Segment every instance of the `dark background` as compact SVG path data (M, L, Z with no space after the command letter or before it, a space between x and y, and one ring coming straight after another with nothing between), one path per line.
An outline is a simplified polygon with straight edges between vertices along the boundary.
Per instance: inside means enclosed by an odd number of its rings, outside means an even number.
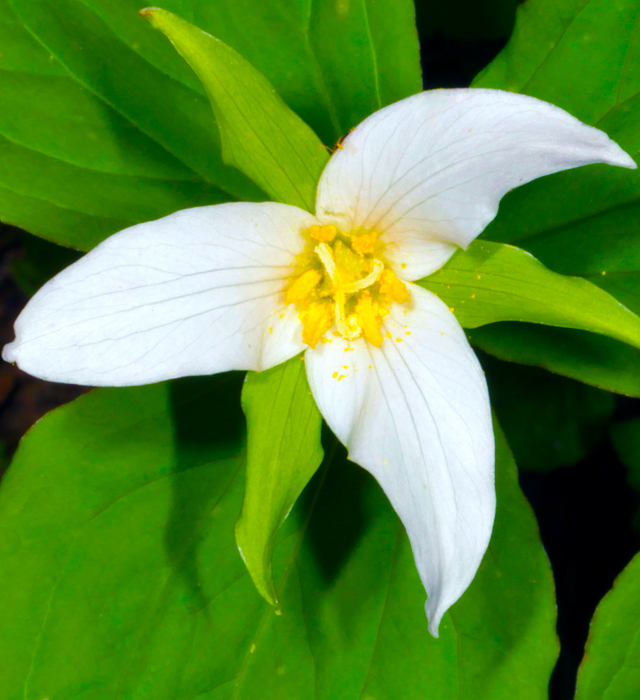
M520 483L537 516L543 541L554 571L558 608L558 632L561 642L561 653L550 684L550 700L568 700L574 696L576 672L582 656L593 611L618 574L640 548L640 535L631 523L640 505L640 497L627 485L625 472L606 433L587 458L573 465L548 471L520 471ZM416 0L425 88L468 86L475 75L495 57L505 44L513 28L517 0L451 0L447 4ZM0 361L0 473L5 469L23 433L49 410L78 396L85 389L46 382L31 377ZM39 260L45 252L52 275L75 257L12 227L0 224L0 346L13 339L12 323L39 279L29 268L29 253L36 248ZM640 416L640 400L617 396L614 421ZM495 380L495 364L481 355L491 387Z

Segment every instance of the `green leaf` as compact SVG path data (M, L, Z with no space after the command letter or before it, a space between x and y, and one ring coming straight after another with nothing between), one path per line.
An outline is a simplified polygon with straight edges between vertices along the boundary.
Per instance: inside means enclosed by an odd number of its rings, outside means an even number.
M269 603L278 607L278 596L273 582L272 561L277 531L322 461L323 451L320 440L322 418L311 395L302 358L297 357L262 373L248 372L242 394L242 406L247 420L248 442L245 491L241 516L236 526L236 538L240 552L259 592Z
M474 86L504 89L528 94L558 105L583 121L604 130L636 159L640 148L640 117L636 106L640 96L640 72L637 68L640 55L640 36L637 30L640 19L640 7L635 0L621 0L615 4L602 0L530 0L519 7L515 31L507 47L474 82ZM532 238L554 233L568 234L570 230L592 225L598 227L600 235L609 239L616 236L616 224L623 218L632 216L640 200L640 173L606 166L591 166L562 173L530 183L508 195L501 205L501 214L486 232L490 240L515 241L529 249ZM580 71L575 71L576 60L580 61Z
M504 362L483 353L480 358L487 377L492 407L498 417L513 451L519 469L542 472L573 464L586 457L594 446L605 437L607 428L616 405L615 399L612 394L538 368Z
M585 122L604 130L637 160L640 147L640 72L637 67L640 56L640 8L634 0L623 0L614 4L601 0L529 0L519 6L515 31L506 48L474 82L475 86L510 90L534 96L560 106ZM640 176L638 172L598 165L560 173L528 184L510 193L502 202L499 215L484 233L491 240L514 242L530 251L551 269L567 274L584 276L613 295L634 311L639 311L640 279L637 252L640 248L637 225L640 208ZM589 341L586 356L575 362L583 365L591 383L607 381L610 387L617 385L626 393L636 395L635 382L629 383L629 370L620 365L595 367L596 358L611 359L622 354L615 343ZM569 366L571 357L557 358L556 368ZM638 367L638 358L628 357L633 369ZM563 345L571 344L570 335L563 333L559 337L568 339ZM546 356L547 348L545 343L538 349ZM581 70L575 70L577 60Z
M257 201L265 196L239 171L222 163L218 130L200 80L165 39L136 14L145 4L104 0L60 0L53 15L44 0L0 0L0 135L16 145L11 160L3 163L4 180L0 181L0 218L59 243L87 250L108 235L131 224L161 217L173 210L234 199ZM417 44L411 0L354 0L346 4L325 0L283 4L278 0L224 0L214 3L197 0L168 0L166 7L206 31L211 32L243 56L272 83L283 98L329 145L376 109L421 89ZM342 37L340 51L334 56L333 37ZM46 170L40 177L38 162L45 156ZM35 181L21 178L28 171Z
M640 608L640 555L637 555L616 580L612 589L599 604L593 619L582 665L579 671L576 700L636 700L640 685L640 667L637 662L640 657L640 621L637 613Z
M567 277L550 271L528 253L512 246L484 241L474 241L466 251L458 251L442 269L418 282L421 286L436 294L450 307L463 327L472 328L499 321L511 321L532 322L591 331L640 347L640 318L620 304L616 299L584 279Z
M43 418L24 439L0 490L0 613L2 617L0 684L6 696L35 700L62 696L82 700L110 700L114 697L155 700L299 698L303 700L359 700L366 697L503 700L526 696L527 700L543 700L557 652L552 577L531 510L518 487L516 469L499 431L497 457L498 512L491 545L473 584L442 622L440 640L430 638L423 609L424 595L403 528L373 479L339 452L331 468L325 463L284 523L275 552L274 573L283 602L280 616L255 591L234 543L234 523L241 507L243 450L238 377L233 375L126 389L99 389Z
M281 99L266 78L237 53L218 39L204 32L178 17L161 9L148 9L140 12L157 29L166 35L200 78L210 99L221 135L223 160L236 167L276 201L315 211L315 195L318 179L328 159L328 154L319 138Z
M523 323L497 323L475 329L468 334L471 344L503 360L537 366L611 392L640 397L640 350L608 338L577 330L539 326Z

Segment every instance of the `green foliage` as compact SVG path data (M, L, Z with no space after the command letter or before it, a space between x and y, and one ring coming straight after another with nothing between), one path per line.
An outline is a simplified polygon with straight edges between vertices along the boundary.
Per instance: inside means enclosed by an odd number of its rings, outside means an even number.
M226 163L234 166L246 175L274 200L306 209L314 213L317 182L329 156L316 134L281 99L267 80L236 52L217 39L164 10L149 9L142 12L155 28L166 34L178 51L194 70L202 82L210 99L220 132L223 158Z
M259 592L271 605L278 605L278 596L273 582L272 565L273 552L277 531L322 461L323 453L320 438L322 419L308 386L303 358L297 357L264 372L247 374L242 394L242 406L247 420L248 442L245 491L241 516L236 526L236 538L240 552Z
M640 667L637 662L640 657L640 622L638 616L640 605L640 555L637 555L616 580L613 588L598 606L591 627L584 660L579 673L576 700L636 700L640 686Z
M481 240L473 242L467 250L457 252L445 266L432 275L420 281L421 286L436 294L449 305L463 327L472 328L498 321L510 321L533 322L591 331L640 347L640 318L620 304L616 299L584 279L564 276L547 269L527 252L515 247Z
M481 355L481 362L487 376L492 407L499 419L515 457L518 468L542 472L573 464L586 457L594 446L604 438L615 407L614 395L567 378L549 373L538 368L502 362L488 355Z
M0 181L0 218L67 246L87 250L113 232L139 222L158 218L178 209L236 199L255 200L265 196L244 176L222 162L217 127L199 79L165 39L137 14L144 2L60 0L53 16L48 3L41 0L0 0L0 150L4 158ZM377 108L420 90L420 76L412 3L408 0L392 3L361 0L343 4L329 1L292 3L240 1L170 0L164 7L223 40L263 73L282 97L329 145ZM340 40L340 51L336 53L333 41Z
M467 335L473 345L503 360L537 366L605 390L640 398L640 353L637 349L605 337L577 330L539 326L523 323L498 323L476 328Z
M518 488L515 467L499 432L497 469L498 513L492 542L476 579L442 624L440 640L430 638L423 610L424 595L404 531L382 492L367 473L346 460L342 451L313 479L286 522L275 550L274 572L283 605L280 616L257 595L234 543L234 525L242 500L243 422L237 397L240 376L233 374L130 389L99 389L48 415L25 437L0 491L0 613L2 617L0 684L6 696L35 700L62 695L79 700L119 697L161 700L201 698L311 698L414 697L543 700L556 652L552 578L531 511Z
M640 113L636 107L640 96L640 72L637 68L640 55L640 8L635 0L623 0L614 4L606 0L529 0L519 7L515 31L506 48L475 81L473 85L521 92L556 104L580 119L605 131L637 160L640 147ZM637 259L640 174L604 166L591 166L543 178L515 190L504 199L499 215L483 235L490 240L516 242L557 272L584 276L610 292L633 310L640 310ZM561 347L573 347L575 334L559 331L553 360L548 359L548 330L528 334L530 354L541 355L548 368L579 378L599 386L638 395L628 380L629 369L622 361L631 361L631 371L640 364L640 357L623 350L611 341L594 340L576 357L562 352ZM509 359L526 362L527 352L522 353L520 343L509 348ZM512 341L504 333L499 344L504 348Z

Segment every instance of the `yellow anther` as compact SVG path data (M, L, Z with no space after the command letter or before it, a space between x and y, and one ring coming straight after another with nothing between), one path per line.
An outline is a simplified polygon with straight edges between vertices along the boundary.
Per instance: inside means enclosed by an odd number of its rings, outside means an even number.
M382 320L379 312L378 305L374 303L370 293L364 293L357 302L355 309L355 315L366 340L376 347L380 347L383 341L380 331Z
M298 303L306 299L312 291L322 279L322 275L317 270L311 269L301 275L286 292L285 301L286 305L293 303Z
M333 315L330 303L311 303L308 308L301 312L299 316L303 326L302 339L304 343L314 348L324 334L330 329L333 324Z
M333 225L329 225L321 226L316 224L311 227L309 234L312 238L321 242L328 242L332 241L335 237L337 233L337 228Z
M351 239L351 246L353 250L363 257L366 254L372 254L374 251L377 235L374 231L360 236L353 236Z
M402 281L398 279L394 272L387 267L380 276L379 281L379 288L380 294L387 298L390 301L401 303L407 301L409 295L406 286Z

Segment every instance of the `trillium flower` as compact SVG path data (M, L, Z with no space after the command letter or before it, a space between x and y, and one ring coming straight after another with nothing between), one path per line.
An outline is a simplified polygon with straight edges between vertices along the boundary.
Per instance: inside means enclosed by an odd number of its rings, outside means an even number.
M427 593L426 611L431 633L436 635L443 614L469 586L487 547L495 513L494 446L489 400L484 374L454 315L437 297L412 283L438 270L459 247L465 248L496 215L500 198L510 189L546 174L595 162L635 168L633 160L602 132L585 125L558 108L533 98L494 90L466 89L423 92L376 112L350 133L330 160L318 183L316 215L279 203L231 203L190 209L116 233L49 282L33 297L15 324L16 340L4 348L3 357L29 373L48 380L99 386L128 386L234 370L265 370L304 352L310 389L325 420L356 462L376 477L406 527L419 573Z

